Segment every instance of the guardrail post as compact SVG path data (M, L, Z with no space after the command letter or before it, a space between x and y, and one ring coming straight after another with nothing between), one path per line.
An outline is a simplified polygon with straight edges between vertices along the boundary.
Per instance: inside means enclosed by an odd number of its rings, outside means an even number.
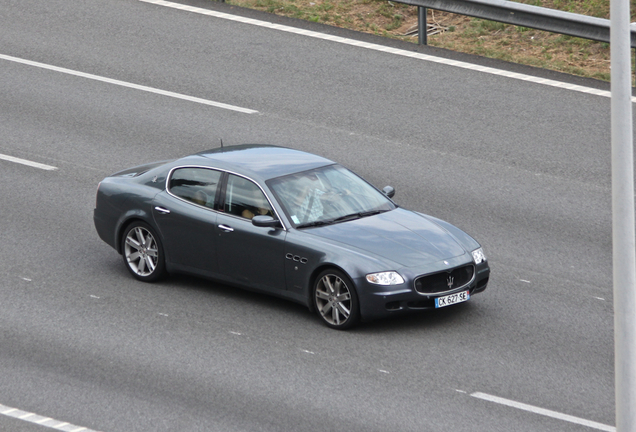
M427 8L419 6L418 9L418 41L419 45L427 45Z

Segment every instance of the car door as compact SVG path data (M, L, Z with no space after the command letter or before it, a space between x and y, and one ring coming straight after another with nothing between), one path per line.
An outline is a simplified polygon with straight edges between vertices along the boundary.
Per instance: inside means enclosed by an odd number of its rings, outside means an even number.
M279 228L255 227L250 220L255 214L276 216L264 193L256 183L246 178L229 173L226 185L223 203L217 218L216 227L218 243L217 255L218 271L229 281L267 291L279 291L285 289L285 275L284 271L286 230Z
M181 167L173 170L170 174L167 185L167 189L156 195L153 204L154 219L160 231L168 261L173 266L187 271L205 275L214 275L217 271L217 263L216 259L217 249L215 231L217 216L215 208L222 172L202 167Z

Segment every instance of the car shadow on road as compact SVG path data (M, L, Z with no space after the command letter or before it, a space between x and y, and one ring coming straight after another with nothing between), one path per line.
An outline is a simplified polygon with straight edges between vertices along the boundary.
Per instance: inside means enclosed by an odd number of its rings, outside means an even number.
M455 305L439 309L416 311L393 316L373 321L363 322L352 331L363 334L370 333L381 333L402 332L408 330L419 330L423 329L434 330L441 328L448 329L454 327L460 327L466 325L470 325L471 321L479 315L479 306L470 301L465 303Z
M252 307L262 310L267 311L267 315L272 314L293 314L298 320L309 319L313 317L307 307L293 301L258 291L232 286L219 282L199 277L181 274L174 274L164 281L158 282L161 284L171 285L183 290L189 290L204 293L211 296L245 304L246 307Z
M108 271L117 277L139 285L140 290L153 286L162 290L179 292L183 294L189 292L198 293L198 296L213 305L220 302L235 309L244 309L247 314L251 310L262 314L268 325L272 325L272 317L286 325L305 328L310 331L312 327L322 330L326 329L316 314L309 311L307 307L289 300L264 293L236 287L199 277L181 274L172 274L165 279L150 284L134 281L127 273L118 260L113 260ZM440 328L459 327L469 324L481 315L478 301L472 300L467 302L440 309L425 310L396 315L372 321L364 321L346 332L350 334L358 334L389 333L428 329L432 330ZM251 316L252 323L258 316Z

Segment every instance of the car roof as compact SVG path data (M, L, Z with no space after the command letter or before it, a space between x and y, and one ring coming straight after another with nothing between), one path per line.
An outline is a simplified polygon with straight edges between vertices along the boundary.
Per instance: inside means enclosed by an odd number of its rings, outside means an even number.
M328 165L335 164L331 160L309 153L293 149L278 146L258 144L245 144L234 146L227 146L200 152L182 159L178 162L214 167L247 175L265 180Z

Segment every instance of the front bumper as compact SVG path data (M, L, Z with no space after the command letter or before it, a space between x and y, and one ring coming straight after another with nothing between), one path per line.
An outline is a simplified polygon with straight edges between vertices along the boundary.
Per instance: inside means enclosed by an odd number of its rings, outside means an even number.
M394 315L431 309L435 309L435 298L459 292L468 290L471 296L482 292L486 289L489 280L490 270L487 262L476 266L474 279L468 284L453 290L441 293L427 294L420 293L415 290L414 279L409 278L404 284L390 287L381 287L368 283L365 278L355 280L360 304L360 311L362 319L366 321Z

